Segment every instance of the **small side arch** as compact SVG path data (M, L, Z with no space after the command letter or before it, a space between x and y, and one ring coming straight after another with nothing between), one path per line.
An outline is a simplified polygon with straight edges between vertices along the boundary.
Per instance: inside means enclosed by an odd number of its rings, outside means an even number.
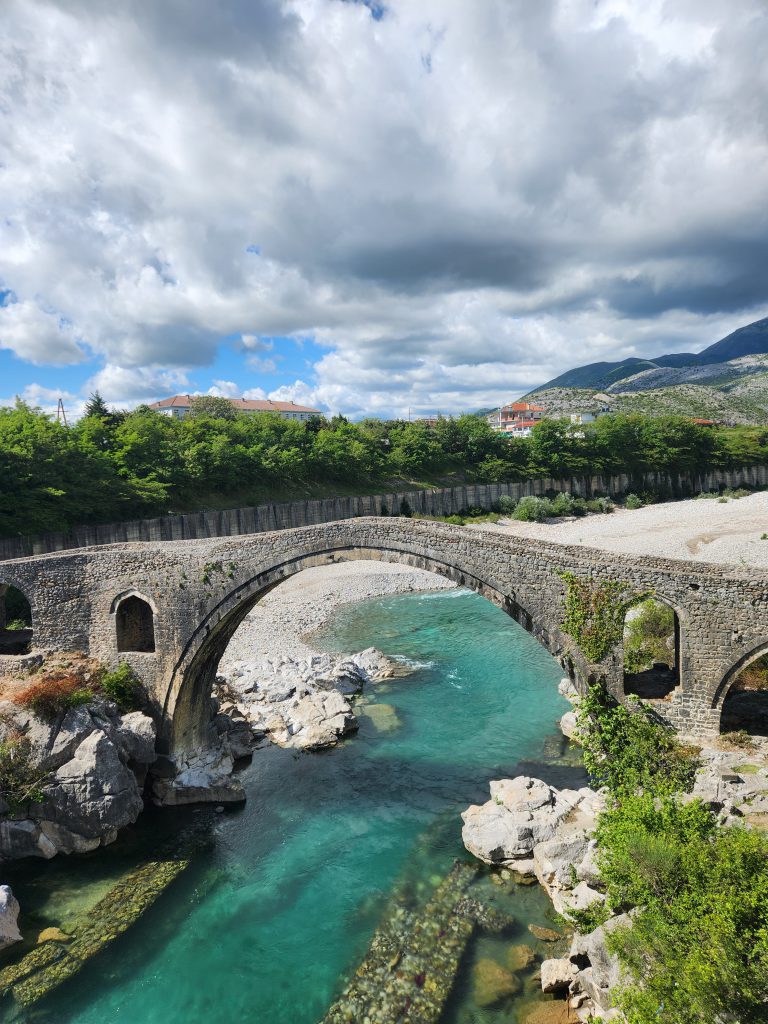
M636 695L646 699L669 699L681 682L682 649L681 613L667 597L655 592L633 603L626 613L623 640L624 664L624 693Z
M768 638L764 640L739 657L725 674L713 697L712 707L721 732L740 730L759 736L768 736Z
M32 606L26 595L20 588L9 582L0 582L0 654L21 655L28 653L32 642L33 629Z
M116 646L119 653L137 652L144 653L154 653L156 649L155 638L155 616L156 610L153 602L140 592L132 590L119 595L112 601L111 612L115 617Z

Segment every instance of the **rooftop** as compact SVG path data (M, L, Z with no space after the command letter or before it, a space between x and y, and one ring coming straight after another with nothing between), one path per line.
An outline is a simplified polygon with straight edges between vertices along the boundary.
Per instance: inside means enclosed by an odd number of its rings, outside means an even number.
M320 410L314 408L301 406L291 402L284 402L265 399L226 398L233 406L244 411L257 412L297 412L321 414ZM148 407L154 409L179 408L189 408L192 399L204 396L186 394L173 396L151 404Z

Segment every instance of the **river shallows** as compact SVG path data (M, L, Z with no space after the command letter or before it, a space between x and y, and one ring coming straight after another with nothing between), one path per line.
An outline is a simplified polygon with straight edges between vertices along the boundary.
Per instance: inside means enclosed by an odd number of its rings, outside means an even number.
M243 777L249 800L242 811L215 817L215 844L133 929L35 1013L37 1019L58 1024L228 1024L235 1021L269 1024L317 1024L338 992L343 978L362 958L394 884L404 876L434 878L449 869L454 857L462 855L460 811L470 803L486 800L488 780L530 770L558 782L569 770L546 762L557 719L568 706L557 694L559 667L525 631L487 601L464 590L394 597L343 607L320 639L327 649L353 651L373 644L418 666L409 677L370 690L367 700L390 707L360 716L360 732L336 749L314 755L273 749L258 752ZM24 907L52 868L64 884L68 874L84 876L88 857L76 864L38 865L19 873L19 894ZM542 918L547 902L537 889L522 890L517 913ZM156 814L141 822L134 845L150 845ZM56 893L37 901L43 916L55 917Z

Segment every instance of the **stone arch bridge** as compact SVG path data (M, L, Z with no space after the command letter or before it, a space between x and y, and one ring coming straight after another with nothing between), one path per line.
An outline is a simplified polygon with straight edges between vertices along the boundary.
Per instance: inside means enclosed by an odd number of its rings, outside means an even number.
M768 649L768 575L743 568L624 555L519 538L493 529L472 529L419 520L380 517L349 520L272 533L203 540L109 545L0 562L0 587L13 585L29 598L33 620L33 648L39 651L83 651L109 665L127 659L144 682L153 700L158 721L161 751L173 755L204 745L208 701L218 661L242 619L266 592L303 568L349 559L372 559L400 562L436 572L481 593L529 630L578 682L600 678L616 697L623 698L623 653L620 639L600 663L588 663L573 639L562 632L566 587L561 574L566 571L598 583L615 579L634 592L651 591L674 609L679 625L678 680L670 696L656 705L663 717L686 734L703 736L718 731L723 699L740 669Z

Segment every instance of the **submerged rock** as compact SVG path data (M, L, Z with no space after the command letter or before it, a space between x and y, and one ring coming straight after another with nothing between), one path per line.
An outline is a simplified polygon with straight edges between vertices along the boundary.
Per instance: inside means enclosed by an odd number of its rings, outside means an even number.
M397 713L396 709L393 705L382 703L366 704L362 709L362 713L371 720L375 728L379 732L390 732L395 731L402 726L402 722Z
M48 942L61 942L66 943L72 940L72 936L57 927L54 926L43 929L38 935L37 940L38 945Z
M494 1006L517 994L522 988L522 983L518 977L495 961L489 958L482 958L476 963L473 970L473 997L476 1004L483 1008Z
M418 1024L438 1024L465 950L477 926L474 915L475 902L465 895L479 869L470 865L457 864L439 885L425 906L418 911L399 901L395 901L385 919L374 935L366 956L339 1000L331 1007L324 1019L324 1024L400 1024L405 1020Z
M534 951L530 946L522 944L517 944L509 948L507 955L507 967L514 972L527 970L536 961L536 955Z
M189 864L191 856L205 835L190 829L181 834L171 843L157 851L156 858L131 871L113 886L104 898L91 908L70 934L52 928L40 935L37 946L20 960L0 970L0 997L11 995L18 1006L29 1007L80 971L85 963L127 930Z
M529 924L528 929L535 938L545 942L556 942L564 938L563 934L552 929L534 924Z
M9 885L3 884L0 888L0 950L5 948L23 939L18 927L18 917L20 910L20 906Z
M521 1024L570 1024L573 1019L568 1003L563 1001L549 1001L539 1003L529 1007L520 1018Z

